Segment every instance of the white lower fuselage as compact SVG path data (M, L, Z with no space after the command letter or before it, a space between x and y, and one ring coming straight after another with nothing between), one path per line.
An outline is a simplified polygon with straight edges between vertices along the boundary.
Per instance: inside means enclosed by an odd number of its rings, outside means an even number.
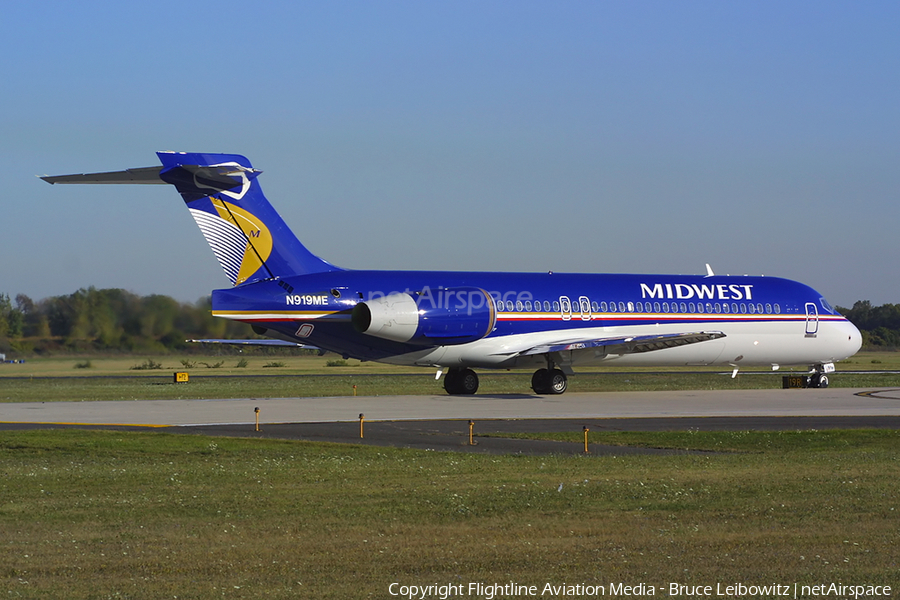
M589 352L583 350L560 352L558 358L563 365L582 366L609 364L624 366L685 366L720 365L734 367L754 366L776 368L781 366L825 364L845 359L854 354L860 348L861 336L856 327L844 320L819 320L815 333L808 333L805 319L783 319L763 322L715 321L696 322L692 327L697 330L717 330L726 334L723 338L679 347L640 353L607 354L607 348L597 348ZM540 367L547 362L543 356L510 356L510 351L525 346L537 346L559 339L559 331L543 331L482 339L468 344L442 347L397 356L385 361L395 364L439 367L524 368ZM668 324L648 324L616 327L595 327L579 330L581 334L594 334L597 338L677 333L685 330L684 325Z

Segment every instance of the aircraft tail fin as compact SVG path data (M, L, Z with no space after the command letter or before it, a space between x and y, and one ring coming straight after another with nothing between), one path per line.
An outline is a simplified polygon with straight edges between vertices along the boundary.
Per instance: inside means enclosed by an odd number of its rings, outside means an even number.
M157 152L163 167L140 168L117 172L47 177L41 177L50 183L141 184L173 184L179 192L217 259L233 285L276 277L341 270L310 252L297 238L264 196L257 179L261 171L254 169L247 158L239 155L171 152Z

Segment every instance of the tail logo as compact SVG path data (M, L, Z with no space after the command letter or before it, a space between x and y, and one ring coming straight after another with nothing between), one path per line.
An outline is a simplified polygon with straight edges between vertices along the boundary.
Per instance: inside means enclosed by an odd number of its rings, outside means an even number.
M273 240L271 233L264 223L249 211L211 195L210 200L215 210L215 214L198 208L190 208L190 212L233 285L238 285L246 281L261 268L272 252Z
M232 177L238 177L240 180L241 190L238 192L233 192L216 187L203 184L198 178L198 173L194 172L194 185L202 189L209 189L216 190L220 193L233 199L240 200L246 194L250 187L251 182L246 173L254 171L235 162L227 162L213 165L210 165L211 168L220 170L222 174Z

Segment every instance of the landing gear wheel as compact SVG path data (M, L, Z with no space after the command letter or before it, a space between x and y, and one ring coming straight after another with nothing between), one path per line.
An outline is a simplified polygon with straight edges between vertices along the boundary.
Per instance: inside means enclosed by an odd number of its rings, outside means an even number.
M532 381L532 388L536 394L543 395L558 395L564 393L567 388L567 377L564 372L559 369L554 369L550 370L541 368L533 374Z
M474 395L477 391L479 384L479 380L476 373L470 369L450 369L445 377L444 384L444 388L448 394L455 395Z
M550 373L550 377L549 381L550 385L550 393L556 395L563 394L567 388L567 377L564 372L558 369L553 369Z
M549 372L547 368L543 368L538 370L533 374L531 386L535 394L542 395L549 394Z
M819 373L816 373L809 378L808 383L808 387L813 388L827 388L829 384L827 375Z

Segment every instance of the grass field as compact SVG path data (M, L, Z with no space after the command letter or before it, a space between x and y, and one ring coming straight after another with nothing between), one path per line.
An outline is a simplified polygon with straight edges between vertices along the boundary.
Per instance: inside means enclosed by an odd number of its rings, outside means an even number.
M342 360L334 354L293 356L253 355L222 356L188 356L170 355L140 356L71 356L67 355L29 359L23 364L0 364L0 379L13 377L159 376L177 371L188 371L192 376L213 375L295 375L318 374L351 375L408 373L428 376L431 370L417 367L405 367L369 362L362 362L351 359ZM864 352L837 364L838 372L847 371L900 371L900 352ZM625 371L635 373L662 370L658 368L621 368L612 363L608 366L579 368L578 373L604 373ZM720 366L663 369L667 371L704 371L714 373L731 370ZM490 374L490 370L480 370L480 374ZM775 374L790 372L788 367ZM792 370L804 372L803 367ZM149 364L158 368L145 368ZM243 360L246 366L238 366Z
M148 432L44 431L0 431L0 598L392 598L390 585L479 584L566 585L631 585L653 586L656 597L666 595L670 582L691 585L889 585L900 588L900 431L590 433L592 443L698 450L667 455L575 456L494 456L258 439L217 438ZM443 393L430 372L372 365L327 366L328 357L252 358L238 368L238 358L196 358L188 369L175 357L123 358L46 358L19 365L0 365L0 401L350 395L355 384L360 394ZM570 390L780 387L780 374L741 374L736 380L715 370L690 369L665 372L590 370L570 378ZM481 372L482 393L529 393L530 373ZM836 373L832 385L871 387L900 386L894 373ZM838 370L900 371L900 354L858 355ZM175 370L188 370L193 380L187 385L169 383ZM580 432L549 435L578 443ZM162 368L133 370L148 360ZM489 593L466 595L491 600Z
M336 360L332 357L305 356L280 358L264 357L246 358L246 366L238 367L241 357L192 357L187 368L178 357L75 357L38 359L15 365L0 365L0 402L148 399L198 399L205 398L342 396L357 395L393 395L444 394L441 381L435 381L432 370L351 361L345 366L327 366ZM720 369L691 367L660 372L649 369L621 369L607 367L578 370L569 380L570 392L671 390L676 389L769 389L781 387L781 378L791 370L743 372L733 379ZM830 377L832 387L899 387L900 383L900 353L872 353L859 355L838 365L839 372ZM531 371L480 371L480 394L530 393ZM174 371L187 371L191 378L190 384L172 384ZM149 364L160 367L152 369L134 369ZM862 373L840 371L867 371Z
M420 585L472 582L533 585L644 583L658 589L674 581L694 585L795 583L900 586L900 434L894 431L629 434L596 441L710 449L718 452L667 456L543 457L465 455L297 442L68 430L0 433L0 584L9 598L389 598L389 584Z

